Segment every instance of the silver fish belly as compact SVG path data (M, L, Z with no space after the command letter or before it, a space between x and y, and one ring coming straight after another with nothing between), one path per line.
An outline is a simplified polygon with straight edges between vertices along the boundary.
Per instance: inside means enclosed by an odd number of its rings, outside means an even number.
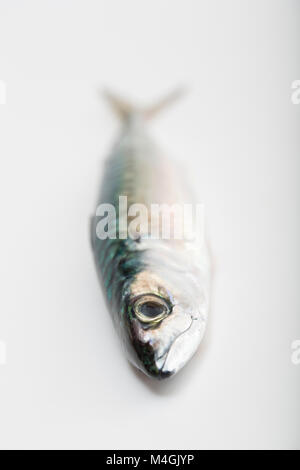
M208 253L203 237L193 239L152 237L148 234L154 223L150 216L147 228L140 226L135 237L128 236L120 238L119 230L134 218L127 210L135 204L143 205L151 215L151 208L153 204L166 206L190 203L191 199L179 173L161 153L146 132L146 122L147 114L132 108L113 97L113 103L123 118L124 123L121 135L106 163L100 195L99 204L109 204L117 209L113 237L99 238L97 229L101 216L94 216L92 230L93 248L97 270L103 287L112 318L130 362L149 376L159 379L170 377L180 370L196 352L204 334L209 306L210 274L210 265ZM120 197L126 197L127 205L126 210L119 210ZM156 233L161 234L161 226Z

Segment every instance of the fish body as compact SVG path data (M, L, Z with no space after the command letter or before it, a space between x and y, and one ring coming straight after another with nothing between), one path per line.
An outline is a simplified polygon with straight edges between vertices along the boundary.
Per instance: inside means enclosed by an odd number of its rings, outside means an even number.
M198 239L172 238L161 238L161 226L155 227L158 237L149 236L149 231L155 224L152 215L148 219L148 226L139 225L139 230L132 236L118 237L121 226L133 220L135 214L130 214L129 208L137 204L147 209L150 215L152 204L169 206L191 202L191 197L179 173L148 135L147 128L148 115L155 114L159 107L153 107L151 113L142 112L114 98L113 102L124 122L121 134L106 162L99 204L109 204L116 208L116 220L112 224L114 236L102 239L97 234L97 227L102 217L95 216L93 226L93 248L96 264L112 318L130 362L149 376L159 379L169 377L182 368L195 352L202 339L206 324L209 305L210 265L206 245ZM120 209L120 198L126 198L127 205L126 209Z

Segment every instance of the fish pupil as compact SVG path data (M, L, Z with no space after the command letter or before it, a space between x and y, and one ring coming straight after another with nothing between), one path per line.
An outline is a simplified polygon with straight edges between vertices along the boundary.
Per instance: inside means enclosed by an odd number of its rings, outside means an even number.
M144 315L151 318L154 318L160 315L164 312L164 306L152 301L148 301L140 305L140 312Z

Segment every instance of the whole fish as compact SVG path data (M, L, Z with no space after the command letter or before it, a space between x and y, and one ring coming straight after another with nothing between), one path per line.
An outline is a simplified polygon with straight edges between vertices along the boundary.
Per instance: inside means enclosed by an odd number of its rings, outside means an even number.
M177 97L179 93L175 92L148 109L138 108L111 94L107 94L111 104L121 118L123 123L121 134L106 162L100 198L97 205L102 208L93 219L92 229L93 249L97 268L106 296L110 312L130 362L149 376L159 379L170 377L183 367L196 351L204 333L209 305L210 269L209 257L204 240L200 243L198 238L190 239L183 237L162 237L161 221L153 218L151 208L153 204L162 205L162 215L169 205L190 203L191 199L180 172L167 160L146 132L146 122ZM137 204L149 210L148 225L136 223L134 236L121 232L126 225L134 220L136 210L130 213L130 207ZM103 228L104 220L107 224L107 238L99 235L99 224ZM106 208L115 207L116 217L111 216L103 217ZM120 196L122 201L127 201L127 206L120 207ZM157 229L155 238L150 233L153 227Z

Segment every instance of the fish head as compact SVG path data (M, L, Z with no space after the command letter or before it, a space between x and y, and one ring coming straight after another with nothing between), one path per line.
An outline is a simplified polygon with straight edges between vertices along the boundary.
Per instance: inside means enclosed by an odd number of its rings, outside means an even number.
M204 333L206 323L207 303L206 290L199 283L199 278L187 272L182 273L179 277L176 270L160 267L159 272L152 267L144 270L137 274L130 286L126 310L127 314L127 324L130 344L133 348L135 360L133 362L148 375L160 379L172 376L186 364L196 351Z

